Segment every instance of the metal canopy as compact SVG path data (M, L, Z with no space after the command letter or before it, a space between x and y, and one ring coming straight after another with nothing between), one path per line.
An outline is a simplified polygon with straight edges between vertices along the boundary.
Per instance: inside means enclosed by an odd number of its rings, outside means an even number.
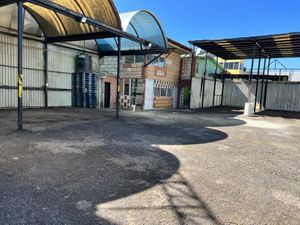
M148 47L148 50L164 53L168 51L168 49L156 43L151 43L152 39L148 40L143 39L133 34L127 33L120 29L120 20L113 4L112 0L26 0L0 0L0 7L12 4L17 3L17 9L18 55L18 130L23 130L23 43L24 27L25 18L24 7L39 25L43 32L46 40L45 47L45 59L47 62L47 42L74 41L94 39L108 37L116 37L118 62L117 69L117 86L116 94L117 98L116 117L119 118L120 76L121 39L127 39L131 41L139 43L141 45ZM47 108L47 93L48 89L47 76L47 66L45 66L45 100ZM103 13L103 17L98 15ZM103 10L100 9L103 5Z
M122 25L122 30L127 33L149 41L155 44L163 49L168 49L168 41L166 35L162 26L157 18L153 14L148 11L144 10L129 12L120 14L121 21ZM128 39L122 41L122 49L123 55L135 55L154 54L159 52L151 50L152 45L146 46ZM113 38L107 38L105 39L98 39L97 41L99 48L100 55L117 55L117 41Z
M124 32L122 29L121 20L112 0L88 0L90 1L82 0L22 0L24 7L28 13L38 24L43 33L45 39L48 43L86 40L121 37L125 40L130 40L144 46L151 46L151 51L160 52L165 52L168 50L156 44L132 34ZM0 0L0 7L19 2L16 0Z
M237 38L217 40L202 40L190 41L191 44L215 55L226 60L233 59L252 59L254 55L253 56L253 51L254 47L262 51L262 55L271 58L285 58L300 57L300 32L293 33L288 33L272 35L262 36L257 36ZM260 51L255 51L255 58L261 58Z

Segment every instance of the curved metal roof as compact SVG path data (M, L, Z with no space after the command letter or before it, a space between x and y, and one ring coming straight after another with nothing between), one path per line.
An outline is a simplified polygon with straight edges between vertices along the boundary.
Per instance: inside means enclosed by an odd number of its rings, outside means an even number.
M55 12L43 7L31 3L25 2L24 5L25 9L34 17L42 29L44 34L46 38L49 37L70 36L80 34L102 32L99 28L82 23L79 23L73 19L64 15ZM49 1L57 4L67 8L88 17L98 21L115 28L121 29L121 24L119 16L117 11L112 1L113 0L91 0L87 1L85 0L49 0Z
M10 30L17 30L17 8L16 4L11 4L13 5L9 5L2 7L0 7L0 26L6 28ZM42 31L40 27L34 18L25 9L24 16L24 32L28 34L31 34L37 36L42 36Z
M164 30L162 26L157 17L148 11L144 10L139 10L141 11L137 11L125 13L121 13L120 15L122 26L123 31L129 33L138 37L146 40L159 46L163 49L168 49L168 43L166 35ZM135 55L139 53L137 51L143 52L151 49L151 46L143 46L138 43L131 41L127 39L122 39L122 51L125 52L135 51ZM114 38L108 38L106 39L101 39L97 40L99 47L100 54L103 52L113 52L117 51L117 44Z
M97 40L98 48L100 55L106 54L107 55L115 55L117 48L115 37L123 37L122 42L122 51L124 55L130 51L130 54L143 54L167 52L168 48L168 42L164 31L160 23L156 17L149 12L144 10L122 14L121 13L122 21L114 5L112 0L26 0L23 4L25 10L24 17L24 32L36 35L45 38L47 42L62 42L99 39L104 38L107 40ZM17 30L17 7L14 0L0 0L0 26L12 29ZM82 43L92 46L89 41Z
M58 13L41 6L27 2L24 2L25 13L24 30L26 32L37 35L41 35L41 31L38 31L38 26L41 30L45 38L71 36L80 34L95 33L103 32L99 28L84 23L80 23L72 18ZM80 14L98 21L119 30L122 30L121 20L112 0L48 0L51 2L69 9ZM6 27L10 29L17 29L17 9L16 4L12 4L0 8L0 26ZM26 27L27 25L31 27Z

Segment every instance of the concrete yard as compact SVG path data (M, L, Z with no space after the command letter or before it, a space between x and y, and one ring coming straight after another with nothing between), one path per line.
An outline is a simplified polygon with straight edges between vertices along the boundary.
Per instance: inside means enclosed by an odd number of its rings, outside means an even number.
M52 225L135 224L171 224L228 224L271 225L275 224L300 225L300 125L299 114L283 114L284 118L277 113L263 114L249 118L244 117L238 110L221 108L194 112L187 111L123 112L120 120L115 120L113 111L104 111L73 109L25 110L25 132L16 132L17 120L17 111L0 111L0 225Z

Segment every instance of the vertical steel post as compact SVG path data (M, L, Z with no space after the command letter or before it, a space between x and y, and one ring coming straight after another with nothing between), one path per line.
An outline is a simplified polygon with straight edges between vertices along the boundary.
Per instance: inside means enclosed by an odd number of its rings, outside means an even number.
M214 77L214 81L213 96L213 100L212 105L214 108L215 102L215 95L216 89L217 75L218 63L218 59L219 59L217 56L216 61L216 65Z
M252 90L252 80L253 76L254 62L256 54L256 43L253 43L253 51L251 67L250 76L249 82L248 95L247 99L249 103L251 102Z
M261 88L260 99L260 110L262 110L263 103L263 99L264 83L265 76L266 64L267 59L265 56L264 61L263 71L262 78Z
M258 66L258 70L256 80L256 85L255 96L254 109L255 114L256 112L257 101L258 93L259 81L260 71L261 63L262 49L260 49L260 52Z
M119 116L120 112L120 76L121 70L120 72L121 68L121 37L118 37L118 48L117 65L117 85L116 102L116 119L119 119L120 115Z
M196 75L196 66L199 66L195 50L195 46L193 46L192 53L191 58L192 56L191 65L191 74L189 84L190 91L189 92L189 109L191 109L191 92L193 79Z
M224 67L222 73L222 85L221 100L221 106L223 106L224 96L225 83L224 72L225 74L225 69L226 59L224 62Z
M23 15L23 2L22 0L18 0L18 130L23 130L23 104L22 100L23 92L23 57L22 59L23 53L23 24L24 20Z
M202 109L204 106L205 90L205 86L206 78L207 70L208 56L208 52L206 52L205 63L204 74L202 80L201 87L202 91L201 96L202 94Z
M271 62L271 58L269 58L268 66L267 77L265 86L264 97L264 109L266 109L267 92L268 88L269 77Z
M43 50L44 58L44 71L45 81L44 86L45 84L44 88L45 108L48 108L48 44L46 43L44 43L44 52Z

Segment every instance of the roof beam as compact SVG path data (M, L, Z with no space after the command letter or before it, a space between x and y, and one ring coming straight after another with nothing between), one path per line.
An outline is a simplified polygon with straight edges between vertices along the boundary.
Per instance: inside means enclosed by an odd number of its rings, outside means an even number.
M17 0L1 0L0 3L0 7L1 7L12 4L17 3Z
M86 40L92 40L104 38L111 38L115 37L112 33L108 32L96 32L98 33L94 33L82 34L72 35L61 37L62 36L56 37L48 37L47 40L48 43L61 42L79 41Z
M148 50L125 50L121 52L122 57L123 56L136 55L142 55L157 54L161 54L163 53L155 49L150 49ZM100 57L105 56L116 56L118 55L118 51L101 51L100 49L99 53Z

